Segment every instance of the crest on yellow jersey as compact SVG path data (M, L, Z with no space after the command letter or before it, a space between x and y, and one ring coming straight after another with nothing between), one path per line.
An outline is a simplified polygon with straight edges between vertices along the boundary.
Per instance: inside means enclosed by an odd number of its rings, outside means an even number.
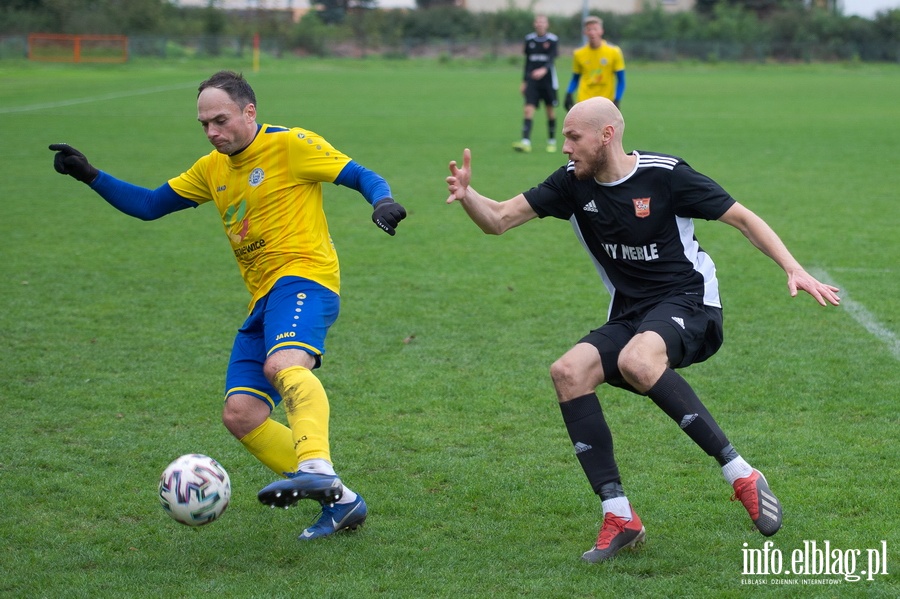
M262 168L257 167L252 170L249 176L248 180L249 186L255 187L261 184L265 178L265 174Z

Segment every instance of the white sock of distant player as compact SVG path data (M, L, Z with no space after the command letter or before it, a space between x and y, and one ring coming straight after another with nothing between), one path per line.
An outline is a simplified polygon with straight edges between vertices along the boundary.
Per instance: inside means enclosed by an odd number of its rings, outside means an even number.
M299 464L298 471L319 474L323 474L336 476L336 473L331 463L324 459L318 458L306 460ZM344 484L341 499L336 503L341 504L345 504L353 502L357 499L357 494Z
M752 467L741 457L737 457L723 466L722 471L723 475L729 484L732 485L740 478L744 478L751 475L753 471Z
M631 506L626 496L603 500L602 503L602 507L604 514L608 513L612 513L616 516L621 518L627 521L631 521Z

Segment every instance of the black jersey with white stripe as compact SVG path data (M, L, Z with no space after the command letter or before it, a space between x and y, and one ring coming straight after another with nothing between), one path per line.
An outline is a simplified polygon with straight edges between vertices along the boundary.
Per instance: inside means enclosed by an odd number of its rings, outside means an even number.
M545 67L549 70L550 79L547 81L552 81L554 89L558 88L555 66L554 62L558 54L558 37L552 33L547 33L542 36L538 36L534 31L526 36L524 46L524 53L526 57L524 71L524 79L527 81L531 72L538 68Z
M710 178L694 170L681 158L664 154L635 151L636 163L634 170L622 179L612 183L600 183L593 179L581 181L575 177L571 163L555 171L542 183L523 194L540 218L550 216L571 221L578 238L591 257L612 299L610 307L611 317L622 306L650 299L682 294L701 295L706 305L721 307L714 263L700 246L694 234L694 219L717 220L736 202L725 190Z

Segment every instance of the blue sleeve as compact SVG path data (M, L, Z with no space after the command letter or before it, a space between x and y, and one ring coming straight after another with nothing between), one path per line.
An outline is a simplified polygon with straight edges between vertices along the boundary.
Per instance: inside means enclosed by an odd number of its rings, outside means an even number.
M574 93L578 86L580 79L580 74L573 73L572 78L570 82L567 90L567 94Z
M625 69L616 72L617 83L616 87L615 96L615 101L618 102L620 101L624 93L626 84L625 83Z
M147 221L157 219L167 214L190 207L197 207L197 203L179 196L170 186L168 182L154 190L141 187L122 181L104 172L100 171L90 187L110 204L125 214Z
M392 198L392 194L389 185L381 176L351 160L342 170L333 183L356 190L372 205L383 199Z

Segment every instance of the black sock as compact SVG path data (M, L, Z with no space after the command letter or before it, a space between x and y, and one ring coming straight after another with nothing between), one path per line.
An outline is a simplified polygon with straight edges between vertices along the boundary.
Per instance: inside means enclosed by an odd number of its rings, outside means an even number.
M576 455L595 493L600 494L601 488L606 483L620 481L619 472L614 458L612 435L603 415L599 400L595 393L591 393L559 404L566 427L575 449Z
M724 433L685 379L671 369L667 369L647 394L666 414L676 422L689 437L709 455L718 458L729 443Z
M714 456L720 465L723 466L727 464L740 456L729 442L718 454Z
M548 139L555 139L556 119L548 119Z
M617 480L612 482L604 483L599 489L598 493L602 501L603 501L620 497L626 497L621 481Z
M533 119L523 119L522 136L523 139L530 139L533 122Z

